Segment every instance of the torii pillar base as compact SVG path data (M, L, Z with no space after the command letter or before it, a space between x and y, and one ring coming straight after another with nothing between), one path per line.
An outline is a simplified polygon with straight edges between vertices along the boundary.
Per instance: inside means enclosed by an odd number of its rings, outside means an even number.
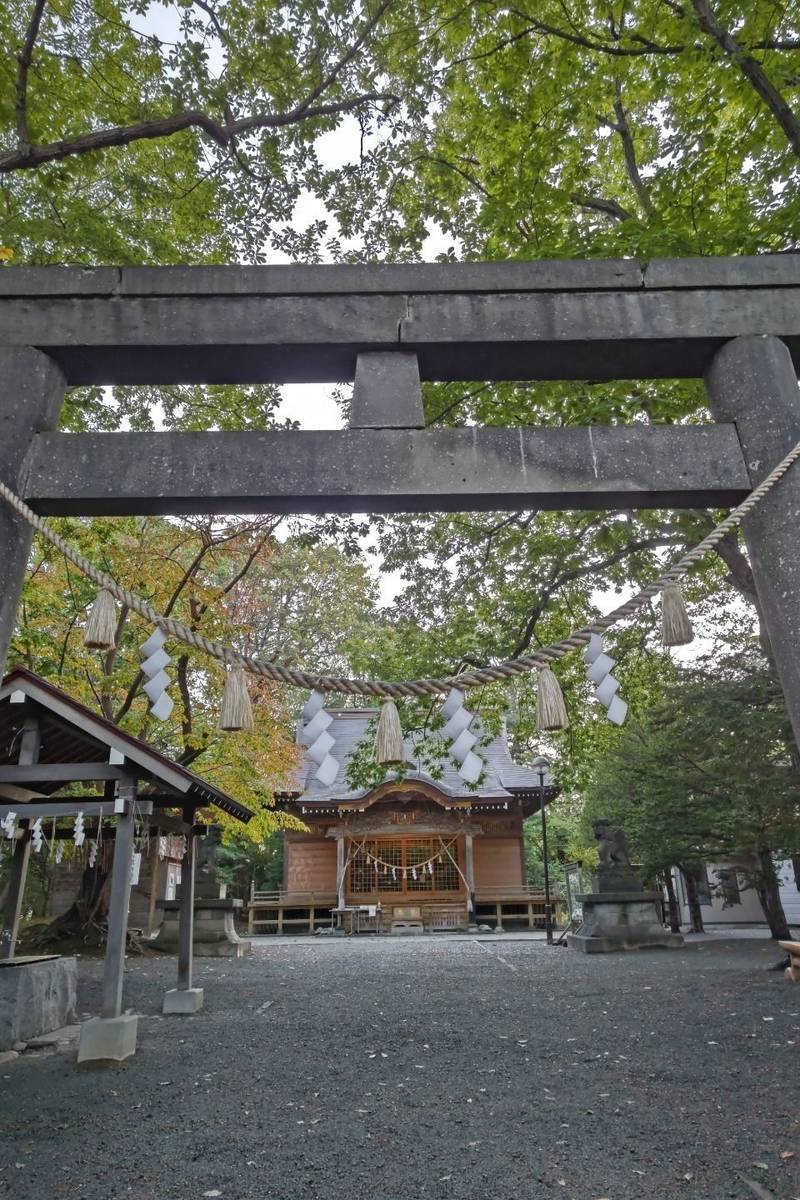
M127 1013L119 1016L92 1018L81 1025L77 1064L91 1063L98 1065L120 1063L133 1056L136 1050L138 1019L137 1014Z
M177 988L168 990L165 994L162 1009L163 1015L191 1015L201 1010L204 1003L204 992L202 988L192 987L183 989Z

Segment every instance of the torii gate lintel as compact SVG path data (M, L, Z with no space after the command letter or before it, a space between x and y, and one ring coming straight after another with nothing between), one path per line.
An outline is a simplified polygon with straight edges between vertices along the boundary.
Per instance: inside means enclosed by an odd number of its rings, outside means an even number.
M714 507L737 503L800 438L800 404L795 363L800 362L800 254L639 262L632 260L294 267L4 268L0 271L0 477L43 514L225 512L423 511L518 508ZM83 383L352 381L357 384L348 431L71 434L54 432L66 387ZM689 426L423 429L420 380L508 381L704 378L716 424ZM797 737L800 742L800 560L796 553L800 474L794 470L743 525L759 597ZM27 526L0 508L0 669L5 661L30 544Z

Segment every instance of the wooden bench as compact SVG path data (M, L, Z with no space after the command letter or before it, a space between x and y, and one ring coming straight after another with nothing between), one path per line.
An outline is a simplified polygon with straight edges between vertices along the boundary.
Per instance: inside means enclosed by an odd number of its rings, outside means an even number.
M800 983L800 942L794 941L780 941L778 945L789 954L790 964L786 969L786 975L790 980Z
M390 933L395 934L420 934L424 932L424 926L422 918L422 909L418 906L393 906Z

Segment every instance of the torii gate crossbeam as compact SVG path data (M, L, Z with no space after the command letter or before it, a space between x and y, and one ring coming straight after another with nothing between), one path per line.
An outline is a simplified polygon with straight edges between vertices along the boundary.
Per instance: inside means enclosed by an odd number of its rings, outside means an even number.
M800 410L795 363L800 363L800 254L745 258L444 264L248 267L0 268L0 477L44 514L94 514L224 512L420 511L525 508L713 507L738 502L800 438ZM356 380L350 428L344 431L69 434L55 433L66 387L83 384L315 382ZM532 429L423 429L420 380L498 381L651 379L705 377L714 424L696 426ZM743 524L757 587L798 741L800 733L800 564L796 549L800 499L800 473L793 471ZM30 531L8 511L0 510L0 669L5 659L30 545Z

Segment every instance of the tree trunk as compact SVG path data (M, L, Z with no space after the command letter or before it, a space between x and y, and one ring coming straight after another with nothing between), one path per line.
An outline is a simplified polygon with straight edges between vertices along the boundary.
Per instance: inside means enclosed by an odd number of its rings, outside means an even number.
M686 888L690 920L690 930L694 933L704 933L704 927L699 895L694 875L688 870L682 870Z
M98 864L93 867L86 867L82 874L80 891L69 909L49 924L38 931L31 943L40 948L62 941L81 940L88 943L101 944L104 936L100 927L104 914L103 893L108 875Z
M758 878L756 889L772 937L777 940L791 940L791 931L781 902L778 879L770 850L765 848L757 851L758 867Z
M681 928L680 917L680 912L671 869L667 869L664 874L664 882L667 895L670 929L672 933L679 933Z

